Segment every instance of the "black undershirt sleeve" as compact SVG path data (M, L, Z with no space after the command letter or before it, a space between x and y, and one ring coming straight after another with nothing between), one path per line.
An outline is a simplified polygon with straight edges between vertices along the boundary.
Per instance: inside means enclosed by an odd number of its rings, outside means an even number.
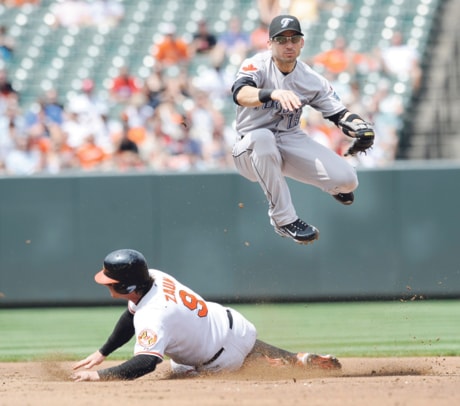
M345 109L331 116L325 118L331 121L332 121L337 127L339 122L342 118L348 111L349 110Z
M117 349L129 341L133 336L135 332L133 321L133 315L127 308L126 311L122 314L115 327L112 333L104 345L100 349L101 354L105 356L110 354Z
M248 77L242 77L235 81L232 87L233 101L234 99L235 104L239 104L237 100L237 96L242 87L246 86L257 87L256 83L251 79Z
M142 354L133 357L127 361L117 366L105 369L99 370L98 373L101 380L131 380L142 376L155 370L157 364L163 362L158 356Z

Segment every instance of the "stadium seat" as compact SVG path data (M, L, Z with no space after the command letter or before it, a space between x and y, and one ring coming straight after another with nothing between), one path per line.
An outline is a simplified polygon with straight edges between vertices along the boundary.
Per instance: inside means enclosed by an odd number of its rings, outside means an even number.
M55 85L62 94L75 90L75 85L86 75L94 80L99 90L105 90L118 65L122 63L129 63L131 70L146 77L153 62L150 53L152 43L160 36L159 26L162 21L175 22L179 34L190 40L200 19L207 20L212 31L218 35L224 31L230 18L236 14L242 18L243 29L249 32L256 27L259 16L256 3L252 0L192 0L188 1L174 0L120 0L125 10L124 18L114 27L93 27L71 28L54 27L50 25L51 8L56 0L42 0L38 6L8 7L0 4L0 23L9 26L9 33L18 45L12 62L9 66L9 72L14 84L21 92L21 101L26 104L33 102L44 91L43 86ZM305 28L307 43L302 55L308 57L332 46L333 41L339 34L345 36L351 48L359 52L368 52L377 46L386 44L392 30L401 30L412 44L422 53L426 45L431 27L433 12L439 4L438 0L336 0L332 8L320 9L320 21ZM204 61L197 60L192 63L192 69L199 69ZM367 79L371 88L376 79L371 77Z

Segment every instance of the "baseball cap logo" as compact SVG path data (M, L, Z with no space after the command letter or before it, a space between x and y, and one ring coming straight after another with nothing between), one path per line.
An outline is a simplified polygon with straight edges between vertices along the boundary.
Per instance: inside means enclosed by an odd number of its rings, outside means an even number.
M283 18L280 22L281 27L284 28L288 27L290 24L290 23L294 21L292 18Z
M295 16L289 15L281 15L274 18L270 24L269 29L269 37L272 38L279 35L285 31L296 31L298 34L303 36L299 20Z

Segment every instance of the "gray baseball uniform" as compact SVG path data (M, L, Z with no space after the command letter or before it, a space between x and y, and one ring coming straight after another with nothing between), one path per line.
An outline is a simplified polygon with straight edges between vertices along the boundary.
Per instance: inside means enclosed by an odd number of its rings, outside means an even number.
M302 107L292 111L285 109L276 101L269 101L258 107L237 106L236 123L238 139L233 148L234 161L238 172L249 180L259 182L269 202L269 214L272 224L275 228L294 222L298 217L292 202L285 176L315 186L332 195L352 192L358 185L356 171L349 163L333 151L314 141L300 127L300 120L303 106L309 106L321 112L325 118L330 117L346 109L328 81L303 62L298 61L293 71L284 75L276 66L272 59L271 51L257 54L243 62L238 72L234 87L243 81L255 83L257 88L280 89L290 90L296 93L301 101Z

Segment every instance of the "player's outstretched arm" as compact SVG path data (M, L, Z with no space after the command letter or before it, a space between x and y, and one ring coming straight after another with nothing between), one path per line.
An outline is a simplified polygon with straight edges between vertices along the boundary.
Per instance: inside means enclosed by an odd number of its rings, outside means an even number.
M77 371L70 377L76 382L105 380L132 380L154 371L157 364L162 362L162 359L156 356L144 354L140 354L133 357L127 361L119 365L97 371Z
M114 351L122 346L130 340L133 336L135 332L133 321L133 314L127 309L121 316L116 325L112 333L106 342L99 350L102 355L107 356L111 354Z
M291 111L301 107L301 103L299 98L292 90L276 89L261 89L248 85L246 85L238 89L236 99L239 105L247 107L256 107L270 101L277 101L281 104L282 108Z
M134 334L133 316L127 309L121 316L114 329L111 335L101 349L74 364L73 371L83 367L89 369L103 362L108 355L131 339ZM75 380L79 381L82 380L99 380L99 375L81 373Z

